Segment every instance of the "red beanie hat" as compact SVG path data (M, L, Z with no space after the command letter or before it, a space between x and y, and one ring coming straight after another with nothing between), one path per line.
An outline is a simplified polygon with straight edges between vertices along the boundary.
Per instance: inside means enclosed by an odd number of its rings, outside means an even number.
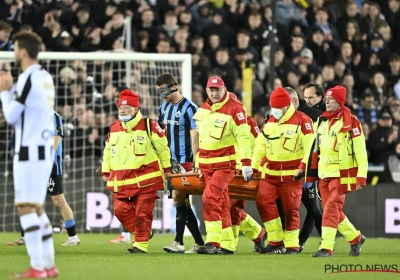
M291 103L291 99L289 94L284 88L280 87L277 87L272 93L270 97L270 106L276 108L282 108L290 105Z
M346 102L346 88L341 86L336 86L332 88L327 90L325 94L325 98L326 96L330 96L332 97L339 103L342 108Z
M122 105L129 105L135 107L140 107L139 96L132 91L128 89L126 89L121 92L119 96L120 97L118 105L119 108Z

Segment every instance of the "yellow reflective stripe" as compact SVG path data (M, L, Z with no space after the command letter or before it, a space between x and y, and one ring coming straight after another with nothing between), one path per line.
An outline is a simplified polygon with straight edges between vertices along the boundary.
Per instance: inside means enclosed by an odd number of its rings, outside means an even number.
M198 161L200 162L198 163L209 164L224 162L229 162L231 160L235 160L235 156L233 155L231 156L218 157L210 158L205 158L199 157Z
M236 142L235 138L231 137L227 137L229 138L224 138L220 140L216 143L215 142L213 143L200 142L199 144L199 148L209 151L217 150L232 146L233 146L237 143Z
M220 242L221 248L223 248L232 251L236 251L236 244L234 236L232 229L232 227L228 227L223 229L222 228L221 237L221 244Z
M346 216L345 218L338 226L338 230L345 238L349 243L351 241L358 237L360 233L349 220Z
M288 154L280 154L279 151L284 149L280 148L274 148L274 153L272 154L268 153L268 149L267 152L268 154L266 155L268 159L268 160L273 161L284 162L286 161L299 160L303 159L304 153L304 151L302 150L297 151L299 152Z
M247 238L251 240L255 240L260 234L262 230L261 224L260 226L257 221L255 221L248 213L246 217L240 224L240 230Z
M205 226L207 234L206 239L206 243L214 242L215 243L221 244L222 223L222 221L205 221Z
M293 176L295 174L296 170L297 169L291 170L271 170L267 168L263 167L262 172L269 175L276 176Z
M152 172L135 178L118 181L116 180L112 181L108 181L107 186L112 187L120 187L125 185L138 184L138 182L154 178L162 175L161 171L155 171L157 172ZM138 186L141 187L146 187L144 186Z
M136 240L133 244L133 247L135 247L147 253L148 251L150 242L149 241L145 242L136 242Z
M335 239L337 231L337 229L329 227L322 226L322 239L321 244L319 248L320 250L323 249L327 249L333 251L334 247Z
M238 246L239 237L240 227L236 225L232 225L232 229L235 242L235 246Z
M282 227L281 219L279 217L277 218L272 220L264 223L264 224L267 234L268 241L277 242L283 241L284 235Z
M284 233L284 244L286 248L298 248L299 246L299 230L287 231L287 229Z

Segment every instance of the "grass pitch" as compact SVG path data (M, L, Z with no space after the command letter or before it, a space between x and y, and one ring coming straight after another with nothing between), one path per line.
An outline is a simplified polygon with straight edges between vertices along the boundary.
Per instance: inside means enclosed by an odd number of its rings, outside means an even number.
M325 272L325 265L341 265L360 264L363 268L367 265L396 265L400 272L400 239L379 239L367 238L363 246L362 253L358 258L348 258L349 245L343 238L337 239L334 256L332 258L316 259L312 258L311 254L318 249L319 238L312 238L308 241L302 254L296 256L280 255L261 255L252 253L253 243L241 236L237 255L233 256L211 255L166 254L162 247L173 242L173 236L156 234L151 241L151 248L149 254L131 255L125 253L130 244L107 244L108 240L117 236L106 234L79 234L81 245L73 247L61 247L60 244L66 240L67 234L54 234L56 249L56 263L60 273L60 280L68 279L81 280L157 279L166 280L186 279L190 280L237 279L243 280L282 279L333 279L400 279L400 274L363 272L359 273L343 273L333 274L329 271ZM22 272L30 266L25 247L5 246L5 242L17 239L19 233L0 233L0 279L8 279L11 274ZM185 244L187 249L194 243L191 237L185 237Z

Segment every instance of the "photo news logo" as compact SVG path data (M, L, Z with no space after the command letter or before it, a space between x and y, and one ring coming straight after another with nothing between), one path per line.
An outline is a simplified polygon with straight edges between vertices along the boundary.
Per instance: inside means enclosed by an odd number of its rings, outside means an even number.
M325 273L335 274L338 273L344 273L364 272L369 272L394 273L400 273L399 269L397 264L325 264Z

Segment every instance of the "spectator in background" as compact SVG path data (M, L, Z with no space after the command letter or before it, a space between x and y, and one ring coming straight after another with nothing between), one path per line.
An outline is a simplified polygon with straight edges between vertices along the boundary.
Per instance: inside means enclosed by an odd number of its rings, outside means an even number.
M349 23L351 22L356 31L354 34L356 36L352 39L360 40L362 35L365 34L364 29L364 23L362 15L358 12L358 7L356 2L354 1L348 1L346 5L346 13L342 15L339 19L337 23L337 28L340 32L347 33L347 35L342 34L342 38L346 38L342 40L347 40L351 42L353 40L349 40L349 36L352 36L353 32L349 32Z
M80 158L95 155L100 157L102 151L98 148L102 146L99 131L95 126L94 114L92 110L86 109L80 115L79 113L77 118L78 124L72 131L70 139L69 147L71 147L70 152L70 156L73 158Z
M385 167L383 175L381 176L382 182L391 183L400 183L400 142L396 142L394 146L394 154L390 155L385 165Z
M400 99L396 97L394 97L388 102L389 104L390 113L391 113L393 120L393 124L397 126L398 127L400 127Z
M389 157L393 152L395 145L399 138L398 130L392 127L392 118L388 110L384 109L379 114L376 128L370 132L369 137L367 143L367 147L370 153L369 156L369 161L377 165L381 165L387 162Z
M373 75L373 77L371 81L371 85L365 92L365 93L369 93L373 95L376 103L376 106L378 110L382 109L385 105L389 97L393 96L393 90L387 87L386 83L386 79L384 75L380 72L378 72Z
M314 63L313 58L313 54L311 50L307 48L305 48L301 51L300 56L300 61L298 65L297 66L299 71L302 76L301 82L302 81L308 83L312 81L318 76L321 71L321 67Z
M177 24L178 20L176 14L172 11L168 11L170 12L165 13L164 25L162 25L159 32L160 32L160 38L165 38L169 40L172 40L174 37L175 32L179 29L179 26Z
M384 18L381 14L380 6L376 3L371 1L369 4L370 4L368 14L364 19L364 22L366 29L367 34L371 35L377 32L378 32L378 28L385 22Z
M217 51L216 58L217 63L216 68L221 73L221 77L225 82L226 87L228 91L230 91L234 92L237 87L237 83L240 78L238 71L236 69L230 59L229 52L230 51L226 48L222 48Z
M400 80L400 58L399 54L395 53L392 53L389 59L389 61L390 71L386 73L387 87L389 88L393 88L395 84L397 84Z
M334 52L338 51L340 47L341 41L336 29L332 24L328 22L328 13L326 9L322 8L317 10L315 17L316 21L314 25L309 29L309 35L314 33L313 32L317 29L321 29L323 31L324 37L324 41L330 49L331 48Z
M359 95L354 89L354 78L352 74L350 73L346 73L343 77L341 85L345 87L347 92L347 94L346 99L347 97L346 106L353 110L353 111L358 109L359 104L360 100Z
M377 110L375 106L375 100L374 96L370 93L364 93L364 94L361 99L361 105L358 107L356 115L360 122L368 124L371 128L377 121Z
M398 0L388 0L389 10L386 18L391 28L393 36L393 40L398 46L400 43L400 1Z
M203 37L205 38L205 42L209 42L209 37L213 34L218 34L218 35L220 39L220 46L223 47L227 47L234 46L235 44L235 33L231 26L227 25L223 20L224 20L224 14L223 10L217 9L216 11L215 9L212 19L212 23L209 23L204 29L202 33Z
M13 30L12 26L8 23L4 21L0 20L0 51L12 51L12 43L10 40L10 36Z
M306 17L307 13L299 6L295 4L293 0L282 0L277 2L276 6L277 10L277 21L281 24L287 29L289 29L289 26L292 21L294 21L298 22L304 26L304 27L308 27L308 23L305 17Z

